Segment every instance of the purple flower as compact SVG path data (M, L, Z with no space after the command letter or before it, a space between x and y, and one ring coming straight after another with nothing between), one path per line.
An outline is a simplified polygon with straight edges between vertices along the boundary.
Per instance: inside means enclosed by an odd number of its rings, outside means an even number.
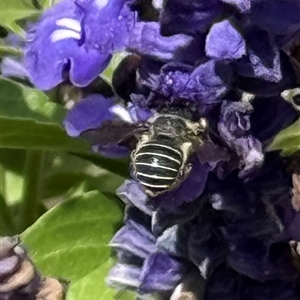
M47 91L68 78L75 86L86 86L100 74L107 66L114 51L122 49L126 38L134 22L134 13L130 11L125 1L119 0L108 1L84 0L63 0L45 13L39 22L29 31L27 39L27 44L25 50L25 65L29 74L30 80L39 88Z
M141 55L146 54L154 57L163 61L169 61L173 60L176 53L180 48L186 48L192 42L192 38L188 36L181 34L176 35L168 37L161 36L159 30L159 22L138 22L130 34L128 39L126 42L126 48L130 51L135 52Z
M113 99L108 99L104 97L99 94L91 94L75 105L72 109L67 115L64 121L64 126L66 131L70 136L75 137L79 137L81 133L87 130L92 129L98 128L105 121L111 120L118 119L118 116L113 112L113 108L117 104L115 104ZM129 149L124 146L117 145L117 143L110 145L103 145L96 143L92 145L95 152L99 152L105 156L110 157L123 157L129 155Z
M100 95L92 94L87 97L75 105L71 111L67 115L64 121L64 125L67 133L71 136L78 137L80 133L86 130L99 127L104 120L111 120L116 117L110 109L115 105L113 99L107 99Z
M282 207L286 207L290 200L289 192L291 184L284 167L277 154L270 154L255 179L246 184L241 181L236 174L232 174L225 180L220 180L214 177L209 178L208 189L203 196L193 202L183 204L172 211L162 206L154 208L136 182L128 181L118 190L118 194L127 205L124 227L118 232L111 242L111 246L116 249L119 262L112 270L108 278L110 284L120 287L130 286L142 294L169 292L175 295L178 291L177 286L188 279L193 272L193 278L197 278L196 266L199 272L207 281L204 299L216 299L215 289L224 289L221 278L216 279L216 274L225 269L231 274L229 278L233 285L241 284L241 287L259 290L262 285L271 286L275 279L282 289L286 284L288 293L296 293L294 286L297 279L297 274L290 255L289 245L284 243L288 237L285 228L290 230L288 234L293 234L293 225L285 224L286 215L282 215ZM230 296L229 300L240 292L236 289L228 292ZM232 274L239 274L242 282ZM162 276L168 270L168 276ZM139 211L137 207L145 213Z
M14 51L14 55L7 56L3 56L0 62L0 72L2 76L7 77L13 77L17 78L26 79L28 76L27 71L22 62L22 57L21 59L23 49L24 47L24 39L16 34L10 33L4 38L3 39L3 43Z
M282 79L282 75L280 63L280 56L279 49L275 45L268 32L257 28L250 28L252 29L247 31L245 38L247 42L248 50L248 56L240 60L237 64L237 71L239 75L249 77L259 78L268 81L274 82L278 82Z
M211 60L200 65L196 68L194 70L187 66L179 65L165 65L161 70L160 75L153 75L145 81L145 84L152 90L168 98L169 102L176 99L181 99L188 102L194 102L199 107L199 111L205 112L214 107L216 103L218 103L220 98L229 90L231 82L231 68L228 66Z
M234 149L239 156L242 157L243 163L243 169L239 174L243 178L247 177L251 172L262 165L264 157L261 144L258 139L251 135L251 130L250 116L253 111L252 107L249 103L224 101L222 105L220 119L218 124L218 128L220 135L229 146Z
M228 19L223 21L215 24L211 27L210 31L207 36L206 43L206 55L217 60L236 60L240 58L246 54L246 44L241 34L233 25Z
M25 79L28 77L27 71L22 63L19 59L15 59L11 57L4 57L1 62L0 65L0 71L2 76L7 77L13 77Z

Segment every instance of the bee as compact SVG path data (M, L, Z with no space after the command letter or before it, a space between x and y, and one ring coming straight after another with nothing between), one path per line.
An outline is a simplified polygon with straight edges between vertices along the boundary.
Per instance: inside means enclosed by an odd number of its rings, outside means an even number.
M207 132L208 126L207 119L201 118L195 122L185 117L171 111L157 114L152 117L145 123L128 123L129 117L127 112L127 117L122 120L116 120L106 121L98 128L85 131L81 134L82 137L93 144L99 144L102 146L108 146L117 144L122 145L131 145L132 151L130 157L131 161L130 166L130 170L131 176L143 186L146 194L153 197L178 187L188 175L191 170L192 166L189 160L192 153L197 152L197 149L203 145ZM114 112L120 116L125 112L119 113L117 112L123 108L118 107Z

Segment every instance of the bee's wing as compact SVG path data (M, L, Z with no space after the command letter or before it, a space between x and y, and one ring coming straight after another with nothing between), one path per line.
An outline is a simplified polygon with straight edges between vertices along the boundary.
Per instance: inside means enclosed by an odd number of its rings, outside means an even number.
M124 121L120 120L107 120L109 121L104 121L100 127L94 129L90 129L82 132L80 136L92 144L100 144L103 146L107 146L119 144L129 144L131 139L136 139L136 136L146 130L147 128L145 125L128 123Z
M219 145L215 143L209 138L207 138L196 150L196 152L198 156L201 163L211 162L215 162L219 161L224 160L226 161L230 159L229 153L222 147Z

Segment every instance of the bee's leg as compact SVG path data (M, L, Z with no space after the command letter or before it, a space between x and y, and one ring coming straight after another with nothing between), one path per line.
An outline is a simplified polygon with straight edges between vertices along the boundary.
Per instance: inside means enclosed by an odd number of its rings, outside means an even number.
M190 163L188 163L184 168L182 180L185 180L189 174L192 168L192 164Z
M186 164L179 172L178 179L177 178L177 183L174 185L176 186L180 185L188 176L192 168L192 164L190 163Z

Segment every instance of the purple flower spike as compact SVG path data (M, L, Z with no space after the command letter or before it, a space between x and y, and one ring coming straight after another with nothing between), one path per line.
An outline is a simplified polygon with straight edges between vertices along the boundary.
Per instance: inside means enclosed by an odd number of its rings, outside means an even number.
M64 121L64 125L68 135L74 137L78 137L83 131L99 127L103 121L115 119L113 113L111 113L110 109L114 104L113 99L107 99L100 95L93 94L87 97L73 107L73 108L67 115Z
M240 58L246 54L246 44L241 34L233 25L229 20L225 20L214 24L211 28L206 40L206 52L207 56L217 60L235 60Z
M122 48L128 32L133 25L134 15L126 6L123 7L124 1L120 0L105 1L87 0L74 1L70 0L64 0L47 11L39 22L29 33L27 39L27 44L25 50L25 66L28 71L30 80L39 88L43 90L49 90L66 79L66 73L68 73L69 78L72 83L77 86L86 86L93 80L105 69L108 64L113 52Z

